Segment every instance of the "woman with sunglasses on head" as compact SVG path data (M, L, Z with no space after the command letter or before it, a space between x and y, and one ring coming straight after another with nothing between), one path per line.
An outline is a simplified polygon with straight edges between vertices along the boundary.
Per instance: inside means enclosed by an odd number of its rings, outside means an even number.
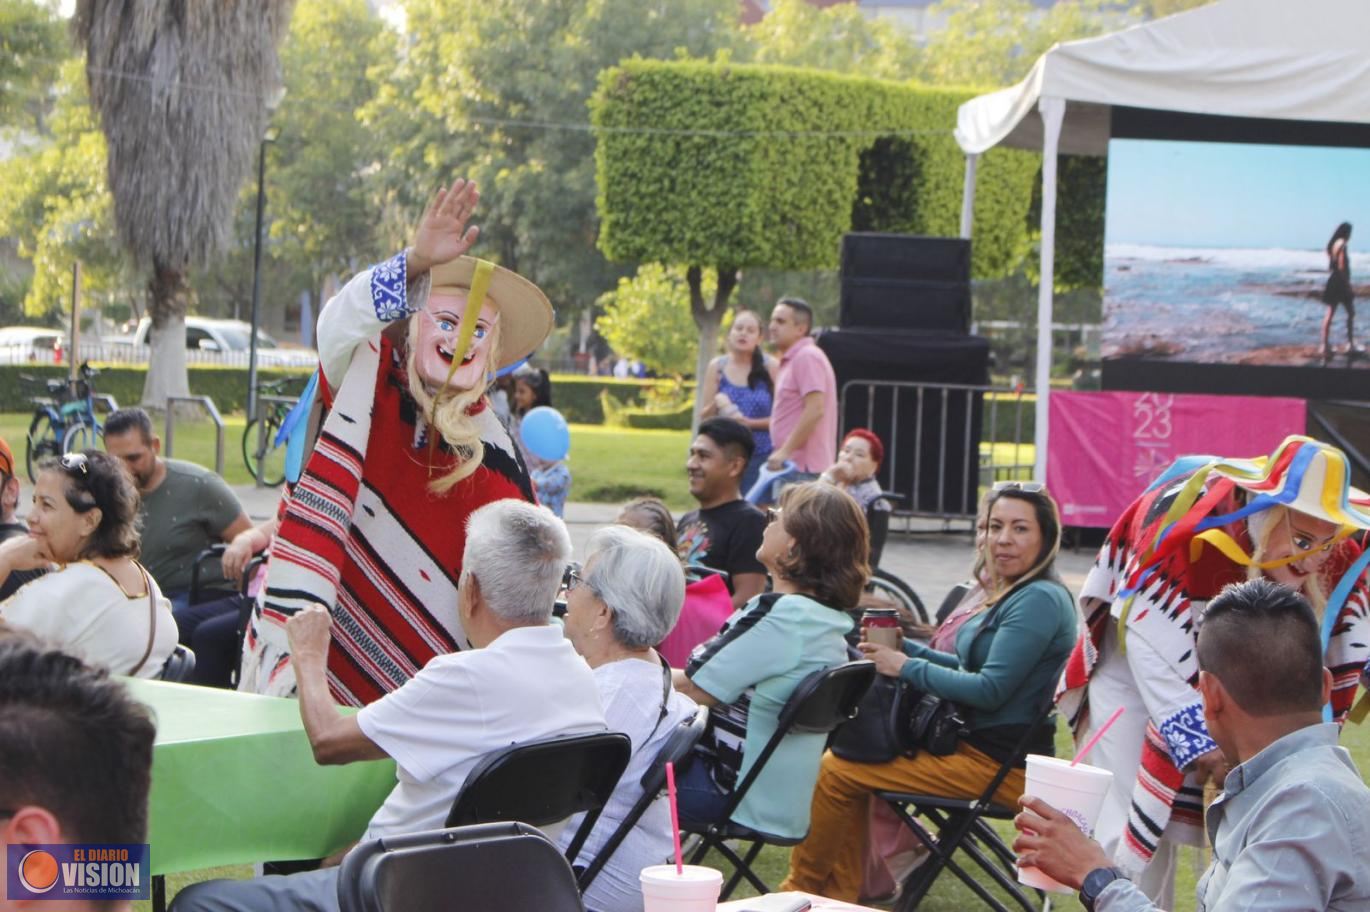
M0 544L0 580L13 572L56 565L51 572L27 584L0 606L0 618L15 628L25 629L93 665L104 667L116 674L155 679L177 644L177 629L170 606L147 571L136 560L139 549L138 492L119 460L100 451L88 450L44 462L35 483L32 507L27 517L28 535Z
M567 612L564 619L564 633L593 671L609 729L629 735L632 743L632 758L575 862L583 866L596 856L642 795L641 779L672 732L695 713L696 705L673 688L670 668L653 648L672 629L680 612L685 590L684 574L675 552L653 537L623 525L603 527L589 539L584 569L572 565L567 574ZM584 897L586 908L601 912L637 912L643 905L639 876L641 868L660 863L672 851L670 812L663 796L651 805L591 884ZM561 832L561 848L567 849L583 818L575 816Z
M1207 730L1197 683L1197 634L1204 606L1228 584L1263 576L1304 594L1323 622L1324 663L1333 675L1328 720L1342 722L1348 715L1370 653L1370 595L1357 530L1370 528L1370 498L1349 486L1350 468L1342 451L1307 437L1287 437L1271 455L1252 459L1182 458L1160 475L1114 523L1079 593L1085 626L1068 665L1057 702L1081 744L1119 708L1124 712L1093 749L1090 762L1115 773L1094 833L1116 866L1159 906L1172 908L1179 845L1204 845L1203 795L1206 782L1222 787L1229 763Z
M869 796L879 789L978 799L1031 725L1038 723L1075 641L1077 622L1073 599L1055 574L1054 563L1061 537L1057 505L1040 483L1008 482L996 486L989 498L986 555L991 587L986 609L966 622L957 633L955 654L943 653L905 639L900 650L868 642L859 645L881 674L900 677L918 691L955 702L965 715L966 731L951 754L940 756L924 751L885 763L856 763L826 753L812 803L812 824L808 836L792 853L788 876L780 889L808 892L856 903L862 881ZM1013 807L1026 785L1021 765L1009 774L995 795L996 802ZM1034 734L1031 752L1051 754L1055 726L1043 725Z
M789 486L770 515L757 556L772 578L774 591L755 596L732 615L716 635L695 648L684 670L675 672L677 688L711 710L709 729L677 790L682 825L698 828L720 821L733 787L747 776L753 761L775 732L779 713L796 686L811 673L847 660L846 635L853 625L847 610L856 606L868 577L869 536L864 514L849 495L830 485L815 482ZM792 732L781 741L730 820L772 835L798 839L809 829L808 795L817 776L826 736Z

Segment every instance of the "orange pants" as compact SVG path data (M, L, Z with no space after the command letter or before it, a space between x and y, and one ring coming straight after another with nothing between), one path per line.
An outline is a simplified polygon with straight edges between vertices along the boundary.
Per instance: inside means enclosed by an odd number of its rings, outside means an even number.
M856 904L862 883L867 836L868 796L876 790L903 791L950 797L978 798L1002 764L962 742L955 753L941 758L926 753L881 764L866 764L843 760L829 752L824 755L813 797L809 836L792 851L789 872L780 890L802 891ZM1025 772L1017 768L1009 774L994 795L996 803L1014 806L1025 788Z

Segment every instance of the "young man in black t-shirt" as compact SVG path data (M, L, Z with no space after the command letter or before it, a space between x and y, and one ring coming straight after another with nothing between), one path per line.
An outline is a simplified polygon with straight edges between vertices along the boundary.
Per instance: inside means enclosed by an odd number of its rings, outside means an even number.
M691 445L686 467L690 491L701 506L682 517L677 526L681 558L686 563L726 571L734 609L765 589L765 569L756 556L766 523L765 514L741 498L739 484L754 451L754 441L750 430L737 421L726 418L713 418L702 422Z

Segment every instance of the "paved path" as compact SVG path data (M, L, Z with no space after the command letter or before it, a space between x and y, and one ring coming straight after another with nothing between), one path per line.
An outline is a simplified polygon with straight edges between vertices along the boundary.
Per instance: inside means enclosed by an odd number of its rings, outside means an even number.
M929 612L935 611L945 593L968 575L971 563L972 540L968 531L943 532L941 522L912 521L913 530L905 534L900 521L895 520L880 565L905 580L918 592ZM601 526L612 522L617 513L615 505L584 503L567 503L565 517L576 552L582 551L590 535ZM1063 551L1058 561L1058 569L1071 592L1078 592L1094 556L1093 550ZM253 520L264 519L274 514L277 496L275 489L262 489L250 486L235 486L235 490Z

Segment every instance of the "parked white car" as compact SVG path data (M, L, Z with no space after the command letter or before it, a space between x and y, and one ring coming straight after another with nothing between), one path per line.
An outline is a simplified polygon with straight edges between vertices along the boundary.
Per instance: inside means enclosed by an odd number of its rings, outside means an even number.
M192 363L213 363L246 366L248 362L252 327L245 321L186 316L187 360ZM283 345L259 328L257 335L258 365L262 367L293 367L316 368L318 362L317 353L310 349ZM105 338L103 346L106 360L128 360L145 361L149 354L148 339L150 319L143 317L132 336Z
M23 326L0 327L0 364L60 363L66 343L64 331L57 329Z

